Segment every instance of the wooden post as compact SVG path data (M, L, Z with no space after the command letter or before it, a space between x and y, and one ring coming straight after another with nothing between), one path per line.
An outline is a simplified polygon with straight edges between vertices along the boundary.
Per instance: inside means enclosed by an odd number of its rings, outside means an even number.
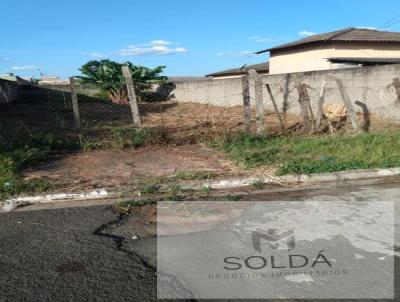
M274 109L278 117L279 121L280 122L282 131L286 134L286 128L282 117L280 113L273 95L269 84L266 84L267 90L268 92L270 97L273 104Z
M323 106L325 99L326 85L325 78L322 83L321 89L320 91L319 98L317 106L316 121L315 127L318 131L319 130L323 116Z
M244 124L244 127L246 132L250 132L251 122L251 112L250 99L249 80L248 75L247 77L246 75L241 77L242 83L243 103Z
M78 103L77 94L75 89L74 78L75 77L70 77L69 80L70 84L70 88L72 103L74 118L75 127L78 129L80 128L80 117Z
M360 126L359 126L356 113L346 92L344 88L343 84L341 80L335 77L332 77L335 81L338 87L341 97L347 108L352 125L354 130L356 131L360 131Z
M303 86L301 82L297 82L296 85L296 89L297 87L299 97L298 101L300 105L300 108L304 123L304 128L307 133L310 131L310 124L308 108L307 103L304 101Z
M122 66L122 70L126 83L128 94L130 104L133 120L133 125L137 127L141 127L141 123L139 111L137 103L137 99L136 94L134 88L133 82L130 71L128 66Z
M251 69L247 71L250 77L253 79L255 87L256 112L257 134L261 134L264 130L264 113L263 98L262 83L262 79L260 75L253 69Z

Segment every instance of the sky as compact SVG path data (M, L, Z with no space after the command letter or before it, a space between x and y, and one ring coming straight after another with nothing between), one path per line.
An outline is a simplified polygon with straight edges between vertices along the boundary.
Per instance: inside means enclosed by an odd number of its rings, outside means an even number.
M240 66L268 61L267 54L253 55L254 52L298 39L316 33L321 33L348 27L370 27L393 31L400 31L400 2L396 0L386 0L376 1L370 0L300 1L236 0L139 0L34 0L1 0L0 8L1 14L0 74L10 72L22 76L32 76L39 77L40 73L49 76L59 76L63 79L80 73L78 68L90 60L110 59L120 62L130 61L137 65L151 67L166 65L165 74L169 76L202 76L209 73Z

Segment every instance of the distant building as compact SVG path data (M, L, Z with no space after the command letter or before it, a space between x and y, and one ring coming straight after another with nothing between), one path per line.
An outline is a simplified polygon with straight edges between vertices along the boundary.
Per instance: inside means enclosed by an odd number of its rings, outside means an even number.
M12 82L15 82L20 85L32 85L33 83L33 82L32 78L24 78L17 76L12 73L7 73L3 75L0 75L0 79Z
M219 79L236 78L246 74L246 70L250 69L254 69L260 74L268 74L269 72L269 64L267 61L266 63L262 63L251 65L245 65L242 67L230 69L213 73L205 75L207 76L205 77L211 77L215 79Z
M269 73L274 74L310 71L363 66L390 64L396 64L400 63L400 32L391 32L359 28L347 28L341 30L315 35L289 43L256 52L258 54L270 52L269 65Z
M61 85L59 84L64 85L69 83L68 81L60 79L60 77L56 76L42 76L39 80L39 85L50 85L52 84L57 85L55 84Z

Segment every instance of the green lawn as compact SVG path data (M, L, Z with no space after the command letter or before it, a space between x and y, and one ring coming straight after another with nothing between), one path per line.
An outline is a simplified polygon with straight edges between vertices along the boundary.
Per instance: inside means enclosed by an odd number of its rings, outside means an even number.
M378 133L370 133L339 135L276 137L251 135L243 133L237 133L223 140L218 141L213 145L228 154L229 157L244 167L249 168L264 166L277 166L277 175L292 174L304 174L330 172L352 169L385 168L400 166L400 132L382 132Z

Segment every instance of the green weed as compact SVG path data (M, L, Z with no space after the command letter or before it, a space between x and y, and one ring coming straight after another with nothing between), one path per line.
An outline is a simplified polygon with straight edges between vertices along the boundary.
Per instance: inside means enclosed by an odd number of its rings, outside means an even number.
M338 135L282 137L264 135L258 136L242 133L238 133L227 137L222 141L214 143L216 147L225 152L235 161L246 168L253 168L263 166L276 166L278 175L291 174L332 172L353 169L378 168L386 168L400 166L400 132L382 132L378 133L370 133Z
M251 183L252 187L258 190L264 189L266 185L263 180L257 180Z
M224 197L226 201L238 201L242 199L242 196L238 195L233 195L229 194Z
M152 183L148 183L148 184L143 185L141 189L140 190L141 195L148 195L155 194L159 192L160 188L158 185Z
M215 177L215 173L211 171L181 171L172 177L175 179L178 180L206 180Z
M133 207L139 207L147 205L153 205L157 203L156 201L152 200L129 200L125 201L122 201L115 204L114 206L118 212L126 213L130 211Z

